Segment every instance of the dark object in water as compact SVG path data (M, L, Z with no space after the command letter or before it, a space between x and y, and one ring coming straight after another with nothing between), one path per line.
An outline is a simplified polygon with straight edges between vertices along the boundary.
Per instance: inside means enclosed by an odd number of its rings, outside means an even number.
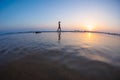
M37 34L39 33L43 33L39 31L34 32Z

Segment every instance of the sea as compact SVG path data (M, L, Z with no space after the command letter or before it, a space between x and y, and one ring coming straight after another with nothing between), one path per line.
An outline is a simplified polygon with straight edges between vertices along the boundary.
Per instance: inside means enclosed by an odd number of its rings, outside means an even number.
M12 33L5 34L1 34L0 37L0 80L120 80L120 36L105 34L98 33L82 32L43 32L41 33L16 33L10 34Z

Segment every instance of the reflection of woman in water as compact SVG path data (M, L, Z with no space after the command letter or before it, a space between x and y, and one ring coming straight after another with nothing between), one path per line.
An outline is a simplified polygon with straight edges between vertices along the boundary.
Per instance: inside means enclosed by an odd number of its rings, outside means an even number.
M58 40L61 40L61 32L58 32Z
M58 42L60 45L61 37L61 33L62 32L58 31Z
M57 31L60 32L61 32L61 25L60 24L61 22L59 20L58 24L58 28Z

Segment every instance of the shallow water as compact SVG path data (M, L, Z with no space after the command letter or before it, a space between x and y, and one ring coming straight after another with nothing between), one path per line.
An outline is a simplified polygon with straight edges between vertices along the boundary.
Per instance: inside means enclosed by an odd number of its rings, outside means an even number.
M1 76L0 78L4 80L33 80L120 80L120 37L118 36L104 34L90 33L69 32L55 33L57 32L46 32L48 33L42 32L44 33L36 34L32 33L18 34L10 34L0 36L0 72Z

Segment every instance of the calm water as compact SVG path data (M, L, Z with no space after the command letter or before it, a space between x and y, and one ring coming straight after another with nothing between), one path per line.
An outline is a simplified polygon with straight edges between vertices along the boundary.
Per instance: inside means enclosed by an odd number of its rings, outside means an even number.
M105 34L88 33L66 32L61 33L51 32L47 32L49 33L44 33L36 34L32 33L18 34L13 34L1 35L0 38L0 79L3 80L55 80L120 80L120 37L118 36L109 35Z

